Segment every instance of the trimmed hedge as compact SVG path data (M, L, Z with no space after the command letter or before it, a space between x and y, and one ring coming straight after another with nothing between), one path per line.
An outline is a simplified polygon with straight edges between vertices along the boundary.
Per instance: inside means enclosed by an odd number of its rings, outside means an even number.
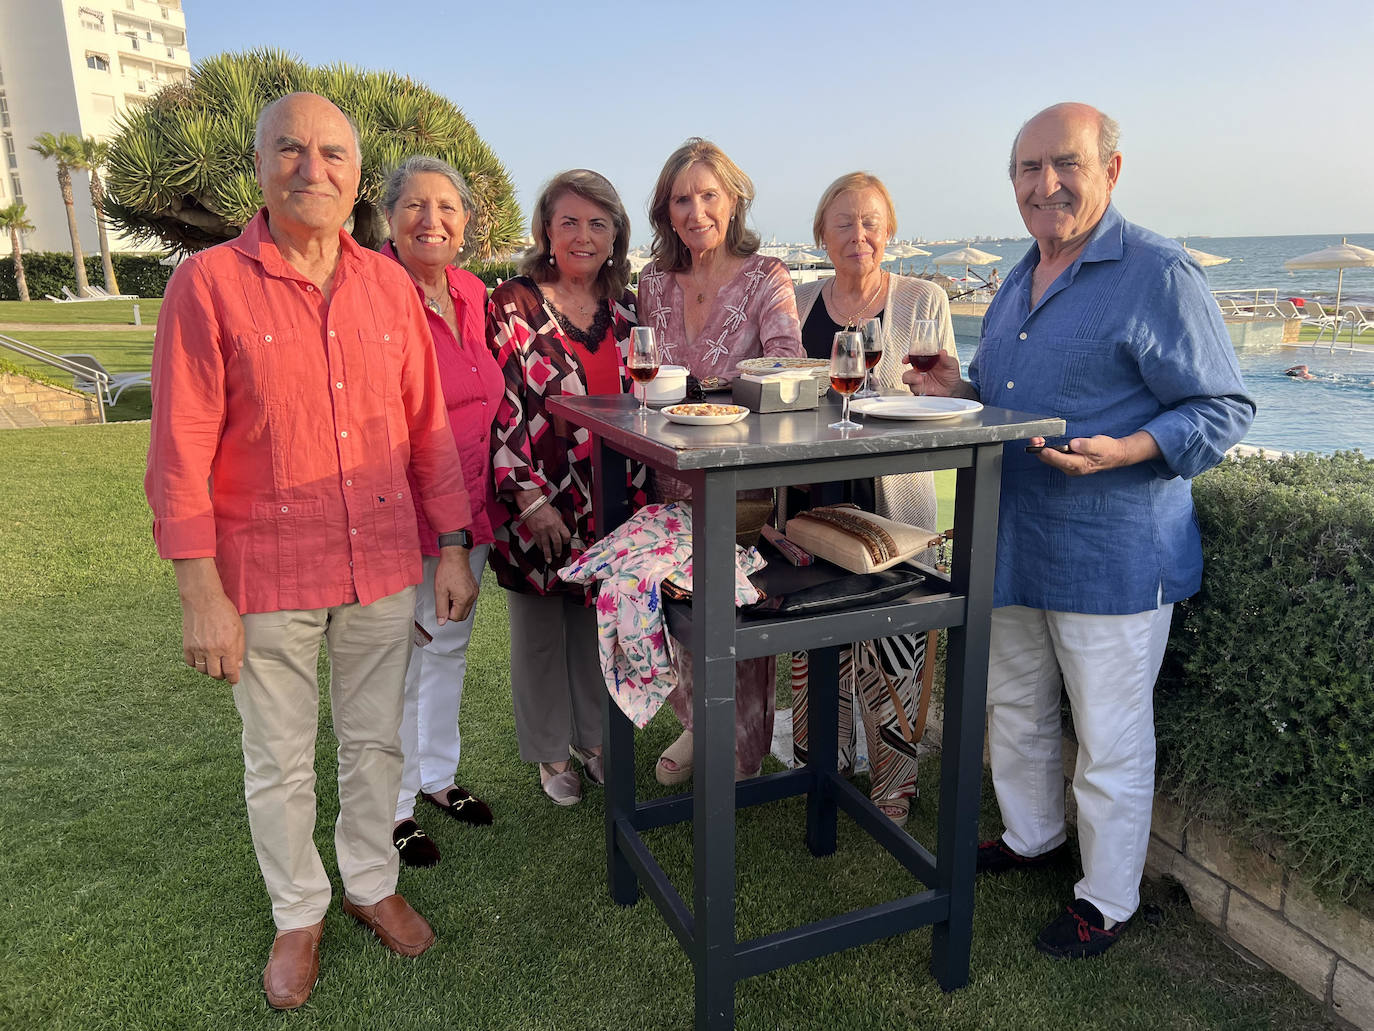
M155 253L113 252L112 261L121 292L145 298L161 297L173 268L160 264L161 254ZM71 254L67 252L33 252L22 255L31 300L43 300L45 296L63 297L61 289L64 285L74 292L76 287ZM0 257L0 300L19 300L12 256ZM84 256L89 283L99 286L104 283L101 259L99 251Z
M1201 593L1178 606L1156 700L1160 787L1192 812L1248 834L1334 898L1368 897L1374 889L1374 463L1353 451L1327 456L1306 454L1272 461L1252 457L1226 462L1195 481L1194 495L1204 542L1206 565Z
M475 275L485 283L489 290L493 288L503 281L518 275L518 267L515 261L496 261L484 262L476 260L464 266L466 270Z

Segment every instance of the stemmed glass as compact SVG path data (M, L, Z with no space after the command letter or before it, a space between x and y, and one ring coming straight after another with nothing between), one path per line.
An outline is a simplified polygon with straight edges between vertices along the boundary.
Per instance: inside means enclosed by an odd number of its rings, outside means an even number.
M647 417L647 385L659 373L660 359L655 330L651 327L634 327L631 331L630 347L627 359L627 370L640 396L639 416L642 420Z
M863 348L866 372L863 388L852 396L859 398L879 397L879 392L869 386L869 374L876 366L882 357L884 341L882 322L878 317L863 320L857 328L863 339Z
M908 360L913 367L922 372L930 372L938 363L941 349L936 320L929 319L913 321L911 341L908 350ZM920 390L920 395L924 395L924 390Z
M829 373L831 387L843 397L843 417L841 421L830 424L828 428L846 430L861 428L860 424L849 419L850 396L860 387L866 377L863 337L860 332L842 331L834 335Z

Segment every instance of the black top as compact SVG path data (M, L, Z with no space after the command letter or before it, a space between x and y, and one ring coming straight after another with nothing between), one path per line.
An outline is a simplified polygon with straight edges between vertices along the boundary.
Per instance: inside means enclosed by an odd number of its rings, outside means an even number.
M802 329L802 341L804 350L808 357L830 360L835 334L846 328L838 324L831 318L823 296L818 296ZM882 310L866 318L881 318L883 314Z

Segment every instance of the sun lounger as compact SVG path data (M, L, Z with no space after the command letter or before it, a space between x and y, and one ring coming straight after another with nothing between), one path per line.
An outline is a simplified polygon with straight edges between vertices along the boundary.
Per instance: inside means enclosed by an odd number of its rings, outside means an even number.
M71 291L71 289L64 285L61 289L65 298L57 298L50 294L46 295L47 299L54 302L59 303L87 302L108 299L94 296L79 296Z
M151 371L141 371L117 373L110 373L94 356L87 354L64 354L59 357L88 368L94 373L99 373L106 377L109 392L108 403L113 406L125 390L131 387L144 386L151 386ZM100 396L99 382L95 376L84 376L80 374L74 374L74 388L83 392L90 393Z
M108 293L103 287L92 285L88 285L85 289L86 299L97 300L136 300L140 299L138 295L112 294Z
M1305 323L1317 326L1319 331L1316 339L1319 340L1326 329L1330 328L1333 333L1333 343L1341 320L1336 314L1327 313L1316 300L1306 300L1303 311Z
M1356 333L1361 334L1367 329L1374 328L1374 322L1360 307L1342 307L1340 315L1342 322L1349 322Z

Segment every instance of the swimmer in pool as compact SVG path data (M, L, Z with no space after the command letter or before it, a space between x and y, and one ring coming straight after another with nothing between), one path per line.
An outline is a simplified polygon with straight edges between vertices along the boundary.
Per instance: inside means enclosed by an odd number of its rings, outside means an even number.
M1291 367L1285 370L1285 375L1296 379L1307 380L1311 380L1315 378L1309 371L1307 365L1303 364L1299 364Z

